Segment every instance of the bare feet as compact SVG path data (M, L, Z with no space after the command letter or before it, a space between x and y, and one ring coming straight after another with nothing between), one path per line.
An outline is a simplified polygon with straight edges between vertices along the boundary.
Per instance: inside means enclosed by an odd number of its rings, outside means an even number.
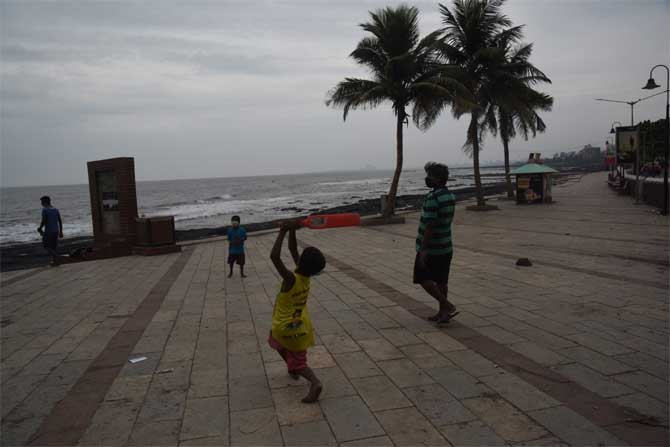
M321 393L323 388L321 383L319 382L314 382L311 386L308 394L302 400L303 403L313 403L317 401Z

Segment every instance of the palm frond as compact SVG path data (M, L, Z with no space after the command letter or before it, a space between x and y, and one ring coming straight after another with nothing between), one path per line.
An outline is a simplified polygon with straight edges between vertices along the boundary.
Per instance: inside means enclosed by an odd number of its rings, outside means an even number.
M328 93L327 106L339 107L343 107L343 119L346 120L349 110L373 108L387 100L391 100L387 91L382 84L369 80L354 78L346 78L341 82L332 90Z

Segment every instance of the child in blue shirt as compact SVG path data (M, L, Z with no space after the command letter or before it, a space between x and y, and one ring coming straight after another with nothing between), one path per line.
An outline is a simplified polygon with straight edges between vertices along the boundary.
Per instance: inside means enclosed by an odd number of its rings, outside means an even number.
M236 215L232 217L231 222L232 228L228 229L227 236L229 243L229 250L228 263L230 267L230 272L228 278L232 277L234 264L237 263L240 267L241 278L245 278L244 269L245 260L244 245L244 241L248 238L244 228L240 226L240 217Z

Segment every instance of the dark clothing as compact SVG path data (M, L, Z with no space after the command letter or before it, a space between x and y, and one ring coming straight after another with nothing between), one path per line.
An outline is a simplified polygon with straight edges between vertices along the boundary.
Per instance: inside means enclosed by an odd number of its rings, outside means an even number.
M245 262L245 255L246 254L243 253L239 254L229 254L228 259L228 264L232 265L236 263L241 266L244 266Z
M46 250L50 251L51 250L56 251L58 245L59 233L57 232L45 232L42 237L43 246Z
M426 228L429 223L433 224L432 231L432 235L425 250L430 256L445 255L451 255L453 250L452 246L451 225L454 217L455 205L455 197L446 186L432 190L427 194L423 202L418 233L416 240L416 248L417 252L421 250L424 236Z
M420 262L420 254L417 253L414 266L414 277L413 282L416 284L420 284L425 281L433 281L439 284L448 284L450 271L450 267L452 259L452 254L440 255L427 255L426 266L422 266Z
M52 207L44 207L42 210L42 219L44 223L44 229L45 233L54 233L59 234L60 232L59 217L60 219L59 209Z

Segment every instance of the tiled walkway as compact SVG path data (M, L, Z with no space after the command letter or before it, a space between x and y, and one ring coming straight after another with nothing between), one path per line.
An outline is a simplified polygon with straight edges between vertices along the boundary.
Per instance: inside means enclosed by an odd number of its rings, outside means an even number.
M421 318L437 305L410 281L417 216L410 214L406 225L321 231L301 230L299 242L320 247L330 260L325 273L314 280L309 306L318 337L308 359L326 387L318 405L300 404L308 384L290 380L278 355L266 343L278 279L267 257L275 235L253 236L248 242L248 279L225 278L225 245L221 242L190 246L181 254L150 258L133 257L65 266L2 279L2 444L156 445L668 445L668 220L606 189L604 174L593 174L555 189L556 205L520 207L500 200L500 212L477 213L458 208L454 231L456 247L449 292L461 313L448 329L438 329ZM518 257L530 257L533 267L515 267ZM127 360L139 355L148 359L131 365Z

